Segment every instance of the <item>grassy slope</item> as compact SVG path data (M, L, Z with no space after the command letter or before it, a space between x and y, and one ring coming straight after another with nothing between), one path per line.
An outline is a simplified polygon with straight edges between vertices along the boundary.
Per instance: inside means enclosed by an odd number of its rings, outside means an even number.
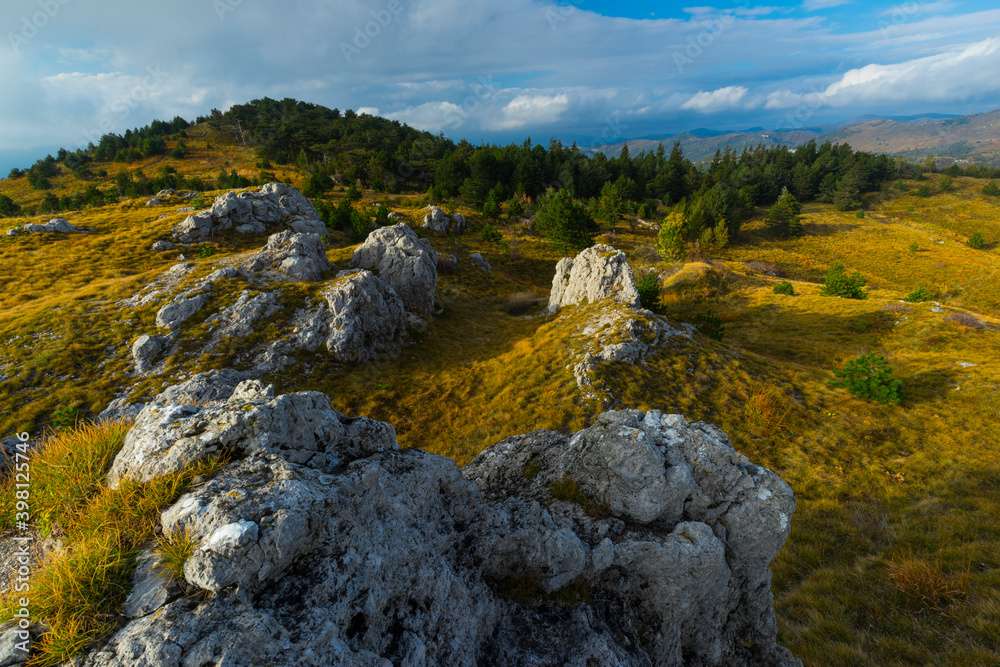
M1000 407L1000 331L962 329L926 304L900 305L899 298L920 284L939 291L946 306L965 308L996 324L1000 309L995 287L1000 253L967 249L964 238L978 229L990 240L1000 239L1000 205L977 194L982 183L959 181L959 192L927 198L890 195L864 220L817 205L806 215L807 236L793 241L772 241L752 223L747 243L728 249L714 265L667 266L656 261L650 233L618 233L608 240L628 251L633 263L667 273L666 311L674 320L696 320L711 311L724 321L723 340L675 341L643 368L609 368L606 378L628 406L661 408L720 423L743 452L778 471L794 486L800 501L791 540L775 564L776 597L783 639L811 665L995 664L1000 661L1000 476L998 436L990 431ZM568 368L581 311L554 320L506 313L504 299L514 292L546 293L559 252L508 227L504 244L487 244L470 234L460 240L434 240L442 252L483 251L496 269L489 279L464 262L458 274L442 276L440 291L446 310L420 342L396 360L350 368L310 358L310 372L274 378L282 391L310 388L329 392L337 408L394 422L403 443L451 456L462 463L506 435L538 428L578 428L600 408L579 398ZM73 222L98 228L96 235L54 241L35 238L0 241L0 260L17 267L19 278L0 293L0 374L12 375L0 388L0 431L43 421L54 408L71 402L95 411L111 397L114 382L129 366L124 346L139 332L151 329L152 308L127 315L113 305L175 261L173 255L152 255L145 248L182 216L171 208L145 209L140 202L68 215ZM906 385L907 401L900 407L871 406L828 386L834 366L867 349L886 353ZM863 272L875 288L869 300L857 302L819 296L816 282L834 260ZM773 278L746 270L746 260L776 262L795 284L799 297L773 295ZM418 197L380 197L415 220L420 215ZM329 254L342 267L351 250L342 241ZM213 260L198 260L206 272Z

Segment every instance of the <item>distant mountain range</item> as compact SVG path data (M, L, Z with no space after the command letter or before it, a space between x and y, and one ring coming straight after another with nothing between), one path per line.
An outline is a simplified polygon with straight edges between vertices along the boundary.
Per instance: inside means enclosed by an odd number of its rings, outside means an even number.
M908 117L870 118L836 128L767 129L757 128L735 131L696 130L679 134L636 139L594 147L592 151L616 156L627 143L631 152L655 150L662 143L669 149L675 141L679 141L687 157L695 161L709 160L717 150L731 149L737 151L757 145L795 147L811 140L850 144L854 149L877 153L883 153L918 160L933 157L945 162L964 162L1000 166L1000 110L967 116L953 116L938 114Z

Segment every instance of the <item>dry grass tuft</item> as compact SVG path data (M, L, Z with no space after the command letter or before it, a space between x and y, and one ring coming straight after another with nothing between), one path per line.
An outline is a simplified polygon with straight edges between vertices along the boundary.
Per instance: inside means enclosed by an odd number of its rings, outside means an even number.
M155 551L159 559L159 567L165 574L175 580L184 581L184 565L194 552L197 546L188 529L184 529L168 535L162 535L157 538Z
M970 574L967 568L956 573L946 573L940 563L917 557L904 557L891 560L888 565L888 575L894 587L908 599L922 607L933 609L940 609L965 596L968 592L970 584Z

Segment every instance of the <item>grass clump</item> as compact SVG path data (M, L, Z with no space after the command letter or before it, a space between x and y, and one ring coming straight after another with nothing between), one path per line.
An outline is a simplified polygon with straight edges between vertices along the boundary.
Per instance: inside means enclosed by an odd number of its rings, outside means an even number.
M163 535L157 538L155 551L159 559L159 567L162 572L171 578L179 581L184 579L184 565L194 552L197 545L188 528Z
M773 289L774 294L789 296L795 296L795 290L793 284L787 281L783 281L776 284Z
M967 243L969 247L978 250L984 250L988 248L988 244L986 241L984 236L979 232L975 232L970 237Z
M865 290L866 280L858 271L848 275L843 263L836 263L825 274L821 295L861 300L867 298L867 294Z
M1000 197L1000 186L995 181L991 181L984 186L982 191L984 195L991 196Z
M935 294L924 286L920 286L908 294L904 297L904 301L911 303L917 303L930 301L935 298Z
M970 576L967 570L956 573L946 573L941 564L917 557L894 558L888 565L888 576L895 588L915 606L932 609L941 609L967 594L970 582Z
M899 404L902 399L902 383L893 376L892 370L888 362L883 356L873 353L868 353L850 361L841 369L834 371L837 379L832 386L846 388L853 395L859 398L885 404Z
M641 306L649 310L656 310L660 305L661 285L659 277L655 272L644 272L637 277L636 282L636 287L639 294L640 302Z
M29 665L45 667L64 663L117 628L119 610L131 587L131 579L139 552L152 539L162 510L177 499L194 479L217 470L218 461L205 462L178 473L143 482L125 480L113 489L102 484L114 456L124 442L127 425L117 422L82 426L53 435L36 450L32 472L32 497L36 520L62 535L62 546L37 565L32 576L32 615L47 630L35 646ZM0 613L9 618L17 606L17 596L12 593L0 598Z
M609 509L588 495L581 489L576 481L567 476L550 484L549 493L554 500L574 503L579 506L590 516L596 518L601 518L609 515Z

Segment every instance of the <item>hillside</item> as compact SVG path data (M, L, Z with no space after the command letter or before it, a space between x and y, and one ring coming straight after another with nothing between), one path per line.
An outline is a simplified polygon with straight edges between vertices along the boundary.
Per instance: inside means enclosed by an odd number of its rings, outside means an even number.
M658 314L684 335L670 335L639 363L614 361L597 365L586 392L574 372L581 359L608 344L598 323L629 316L608 303L571 307L554 316L545 310L558 261L570 252L541 236L505 202L492 216L461 199L471 189L457 185L447 208L469 221L464 234L435 235L420 226L428 206L429 163L411 173L412 187L383 191L365 187L350 209L362 215L382 205L416 230L440 257L456 257L437 277L437 311L398 355L363 363L347 363L321 351L299 354L291 366L262 375L280 396L316 390L328 396L334 410L392 423L403 450L417 448L467 465L489 447L512 436L546 428L568 434L589 427L609 406L662 411L718 424L741 454L779 474L794 489L797 504L789 540L772 565L780 642L809 665L995 664L1000 661L1000 523L1000 437L989 428L1000 410L1000 299L995 286L1000 270L1000 198L982 193L984 181L973 179L886 180L865 196L863 214L816 200L805 205L802 237L779 240L765 228L763 207L753 205L728 246L667 262L656 253L656 230L630 214L600 225L594 240L622 250L637 275L653 275L660 292ZM0 262L10 268L0 298L0 434L66 428L79 419L93 419L114 398L149 401L165 388L212 369L250 369L247 353L288 333L294 313L307 309L327 283L288 280L277 290L280 306L238 341L204 347L214 326L210 317L261 285L226 276L215 284L205 305L179 329L179 349L153 371L137 373L131 347L138 335L158 331L157 310L226 267L242 266L261 249L267 236L223 233L164 251L150 249L193 213L189 201L153 202L144 194L60 213L88 233L0 235ZM199 209L237 187L214 187L220 170L256 182L277 179L307 190L326 144L336 173L358 164L331 135L288 136L295 148L314 147L315 158L261 166L260 148L209 119L186 130L184 157L170 156L180 138L167 138L166 153L122 162L92 161L87 179L64 168L45 192L30 187L24 177L0 180L0 191L24 207L40 205L44 192L71 195L90 185L109 189L121 168L153 175L168 166L184 177L206 179ZM832 385L835 369L868 350L884 354L902 383L904 400L898 405L868 402ZM213 468L177 472L166 488L104 487L105 459L97 482L81 502L88 508L135 507L147 540L150 508L129 497L158 497L157 512ZM837 261L862 274L870 292L862 301L821 295L823 276ZM330 222L324 253L332 274L351 265L361 238ZM360 171L328 182L312 200L321 211L336 208L374 171ZM181 262L192 264L181 281L149 301L127 303ZM96 532L73 532L81 517L69 511L52 519L68 542ZM240 476L214 481L220 496L241 497ZM540 592L523 581L506 581L519 605ZM0 231L53 217L39 214L0 219ZM274 125L242 117L242 131L270 136ZM555 607L578 605L591 592L569 589ZM402 129L391 145L413 146L425 137ZM376 467L369 489L400 482ZM528 480L544 469L544 459L520 466ZM103 625L81 632L84 644L109 632ZM903 300L921 286L931 295L925 302ZM378 499L390 514L401 510L388 493ZM439 502L436 495L407 490L420 503ZM783 280L792 283L794 296L774 292ZM988 242L978 250L967 243L977 232ZM356 150L377 154L378 138ZM414 152L391 157L409 165ZM487 260L488 272L472 258L475 252ZM68 632L69 653L81 636ZM363 637L368 626L350 621Z

